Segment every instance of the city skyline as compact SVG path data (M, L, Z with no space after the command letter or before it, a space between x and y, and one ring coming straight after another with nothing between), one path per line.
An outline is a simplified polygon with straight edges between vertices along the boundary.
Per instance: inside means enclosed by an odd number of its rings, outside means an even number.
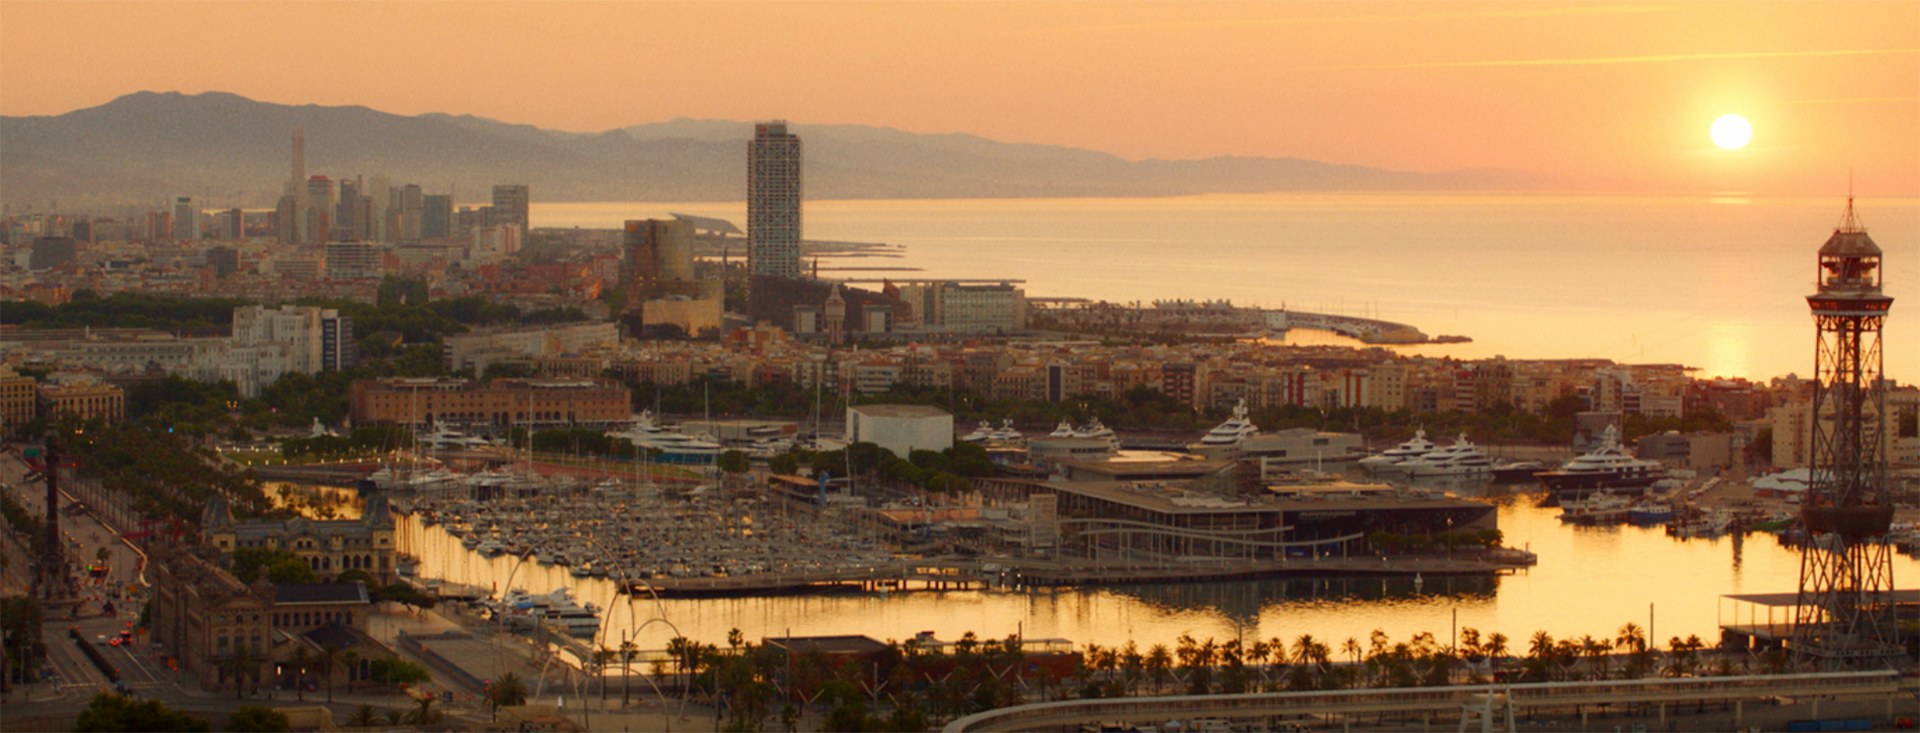
M588 132L679 118L754 120L782 117L801 124L861 124L1098 150L1128 158L1291 157L1410 171L1510 168L1561 178L1568 189L1667 192L1831 193L1851 183L1864 194L1920 194L1920 3L1430 3L1032 4L487 3L379 4L351 3L46 3L11 0L0 5L0 114L57 115L140 90L225 91L285 104L361 105L402 114L470 114L544 128ZM324 38L365 50L316 68L238 62L300 46L302 38ZM1751 120L1752 143L1734 151L1715 146L1708 127L1728 113ZM637 46L604 29L620 27L706 28ZM219 44L173 44L196 33L223 39ZM70 53L71 38L91 38L88 54Z

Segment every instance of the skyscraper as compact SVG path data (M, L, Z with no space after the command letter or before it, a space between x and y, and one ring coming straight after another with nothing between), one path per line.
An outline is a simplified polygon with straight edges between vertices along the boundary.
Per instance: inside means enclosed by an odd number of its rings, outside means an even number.
M367 241L367 234L365 218L366 208L365 198L362 194L362 183L357 179L344 179L340 181L338 201L333 222L334 234L331 239L338 241Z
M424 211L424 198L423 189L417 184L407 184L398 190L398 199L400 215L401 241L413 242L421 239Z
M310 241L306 228L307 224L307 177L305 171L304 138L304 128L295 128L292 135L291 156L291 174L286 186L285 196L291 200L291 221L282 221L282 242L293 243Z
M796 278L802 274L800 259L802 182L801 177L802 147L798 137L788 133L785 121L773 121L755 125L755 135L749 145L748 204L749 274Z
M692 250L694 234L692 226L683 220L630 220L625 223L624 243L626 275L623 279L628 287L628 296L635 301L673 295L691 294L686 289L693 284Z
M309 243L325 243L329 239L334 203L334 189L333 182L325 176L315 175L306 182L305 197L305 216L302 242Z
M521 238L524 242L529 229L530 187L524 184L498 184L492 188L492 211L490 225L499 226L509 225L516 226L520 229Z
M436 194L423 196L422 229L422 238L430 240L448 239L452 235L452 196L448 194Z
M172 239L180 241L188 241L200 239L199 212L194 206L192 198L188 196L178 196L175 200L172 222Z

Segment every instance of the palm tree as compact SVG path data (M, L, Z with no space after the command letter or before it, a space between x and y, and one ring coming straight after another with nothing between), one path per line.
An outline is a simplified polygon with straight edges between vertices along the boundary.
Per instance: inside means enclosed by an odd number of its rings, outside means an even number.
M1165 644L1156 644L1150 649L1145 661L1145 668L1149 678L1153 680L1156 692L1163 688L1165 680L1172 665L1172 656Z
M252 654L250 647L243 645L237 645L226 657L219 662L219 669L234 678L236 690L236 699L240 699L243 695L245 690L244 680L250 676L257 676L258 672L259 659Z
M374 707L369 704L361 704L347 721L350 727L368 728L376 726L379 722L379 717Z
M353 692L353 683L354 679L358 674L358 665L361 660L361 656L355 651L351 650L347 650L341 653L341 662L344 667L348 669L349 694Z
M288 665L295 670L295 685L298 701L304 701L304 694L306 667L313 662L313 657L304 646L296 645L289 659Z
M428 695L415 699L418 706L407 718L407 722L417 726L428 726L438 722L445 716L439 711L433 710L434 697Z
M1360 679L1358 674L1360 657L1363 651L1361 646L1356 637L1349 636L1341 645L1341 652L1347 655L1351 658L1354 669L1356 673L1352 678L1357 684Z
M327 702L332 704L333 680L333 673L341 655L342 649L337 643L327 642L322 645L321 650L317 656L316 661L319 670L327 682Z
M507 672L489 686L486 693L486 700L489 707L496 715L499 708L526 704L526 685L514 672Z
M623 707L628 704L629 700L631 684L631 662L636 656L638 651L636 643L631 640L623 639L618 652L623 663Z

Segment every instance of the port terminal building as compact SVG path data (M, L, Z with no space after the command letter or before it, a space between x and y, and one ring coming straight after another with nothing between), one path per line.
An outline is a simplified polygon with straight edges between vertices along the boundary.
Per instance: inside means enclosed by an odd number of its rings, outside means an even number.
M1376 533L1437 536L1452 532L1497 529L1497 514L1492 504L1437 493L1315 478L1295 480L1263 478L1247 463L1233 463L1195 479L1075 480L994 479L982 483L989 500L1018 505L1030 523L1034 547L1054 544L1092 556L1115 556L1162 562L1188 559L1270 561L1307 557L1338 557L1369 552L1368 539ZM1182 467L1210 462L1182 461Z

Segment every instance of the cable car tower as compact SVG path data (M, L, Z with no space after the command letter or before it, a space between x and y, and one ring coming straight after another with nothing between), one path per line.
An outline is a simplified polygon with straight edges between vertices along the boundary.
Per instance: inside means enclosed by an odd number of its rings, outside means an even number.
M1900 653L1895 626L1891 548L1885 540L1894 509L1886 500L1885 388L1882 376L1881 330L1893 299L1881 292L1881 251L1855 217L1851 195L1842 221L1818 253L1817 292L1806 297L1816 324L1816 359L1811 410L1812 440L1811 482L1801 512L1807 540L1802 555L1798 604L1792 649L1803 658L1829 670L1850 666L1877 666Z

